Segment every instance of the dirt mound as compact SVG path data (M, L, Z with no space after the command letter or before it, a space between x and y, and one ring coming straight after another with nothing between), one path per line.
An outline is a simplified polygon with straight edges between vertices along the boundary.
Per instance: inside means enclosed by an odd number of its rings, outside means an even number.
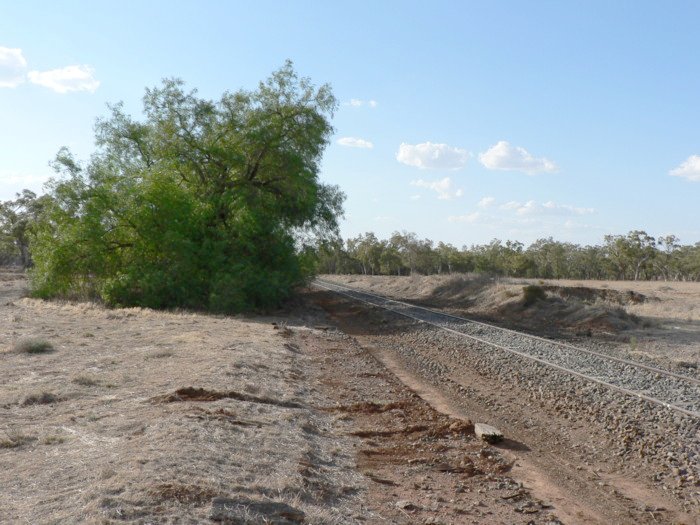
M600 288L595 288L579 286L554 286L550 285L541 287L546 291L555 294L565 300L574 299L589 303L604 301L621 305L640 304L653 300L659 300L631 290L622 291Z
M478 295L493 287L495 279L482 276L459 275L447 278L432 288L428 294L426 294L431 301L447 301L461 305L474 304Z
M638 327L639 319L625 311L623 306L643 303L651 299L643 294L632 291L622 291L583 287L524 285L478 276L455 276L443 280L423 299L418 301L423 303L462 309L466 315L477 315L484 318L517 326L526 326L530 329L561 330L587 334L594 332L614 333ZM542 292L532 295L533 290Z
M659 300L654 297L631 290L617 290L600 287L566 286L551 284L542 285L534 281L487 277L482 275L460 274L453 275L415 276L405 277L331 276L333 280L355 287L428 307L443 308L455 314L546 334L552 334L564 331L583 335L602 334L614 334L639 327L640 322L637 317L628 313L625 308ZM526 297L525 288L543 292Z
M522 300L505 302L491 313L492 318L517 326L525 326L530 329L537 328L544 332L563 331L572 331L580 334L591 335L595 333L608 333L613 334L622 331L639 327L639 319L627 313L623 308L604 303L589 304L575 299L563 299L557 296L548 295L545 299L537 301L529 306L525 305Z

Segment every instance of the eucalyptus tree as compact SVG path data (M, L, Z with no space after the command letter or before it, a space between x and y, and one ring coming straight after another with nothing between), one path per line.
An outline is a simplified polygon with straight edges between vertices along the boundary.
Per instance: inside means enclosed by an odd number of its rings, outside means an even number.
M24 189L12 200L0 202L0 264L17 263L24 268L31 266L32 262L29 246L31 232L43 210L49 201L49 196L39 196L31 190Z

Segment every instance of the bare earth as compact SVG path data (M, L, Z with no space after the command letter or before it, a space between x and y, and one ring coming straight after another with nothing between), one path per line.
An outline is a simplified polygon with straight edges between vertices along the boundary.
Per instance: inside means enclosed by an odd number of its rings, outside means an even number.
M499 389L466 370L460 371L476 390L468 395L440 387L418 374L388 346L404 328L390 330L388 319L329 295L311 291L291 310L272 317L230 317L136 309L110 310L94 304L53 303L24 298L24 276L0 271L0 523L402 523L446 524L667 523L695 523L683 504L644 480L620 479L593 453L584 464L566 442L546 444L542 428L552 415L531 410L526 400L502 421L508 437L502 445L488 445L474 437L472 421L497 421ZM39 354L17 352L16 343L31 335L53 344L55 351ZM547 461L561 462L554 473L542 465ZM467 299L453 307L464 310Z

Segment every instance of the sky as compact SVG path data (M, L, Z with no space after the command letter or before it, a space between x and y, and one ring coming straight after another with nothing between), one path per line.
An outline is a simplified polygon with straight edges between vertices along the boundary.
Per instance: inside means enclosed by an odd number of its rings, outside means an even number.
M48 164L62 145L69 147L78 158L87 159L94 150L94 122L108 113L107 104L123 101L127 112L139 117L145 88L157 86L163 78L179 77L204 97L216 99L226 90L251 89L290 58L299 74L332 86L340 104L332 122L336 132L324 155L320 176L322 182L339 185L347 196L341 232L345 238L371 231L383 239L400 230L460 247L485 243L495 238L517 240L528 244L543 237L582 244L600 244L606 234L623 234L640 228L655 236L676 234L685 245L700 242L700 7L699 2L595 1L360 1L219 1L21 2L0 0L0 200L10 199L24 187L41 193L43 183L53 174Z

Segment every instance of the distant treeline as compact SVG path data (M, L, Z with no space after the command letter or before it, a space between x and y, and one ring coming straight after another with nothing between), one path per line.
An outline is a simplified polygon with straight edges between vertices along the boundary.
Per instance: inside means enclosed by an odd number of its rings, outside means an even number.
M585 246L543 238L526 247L522 242L494 240L487 244L459 248L440 242L436 244L428 239L421 240L414 233L396 232L388 239L380 240L371 232L344 241L340 240L321 245L318 250L318 272L333 274L364 274L381 275L436 274L458 272L472 272L504 276L551 279L669 280L680 281L700 281L700 243L684 246L674 234L656 238L636 229L625 235L605 235L603 245Z

